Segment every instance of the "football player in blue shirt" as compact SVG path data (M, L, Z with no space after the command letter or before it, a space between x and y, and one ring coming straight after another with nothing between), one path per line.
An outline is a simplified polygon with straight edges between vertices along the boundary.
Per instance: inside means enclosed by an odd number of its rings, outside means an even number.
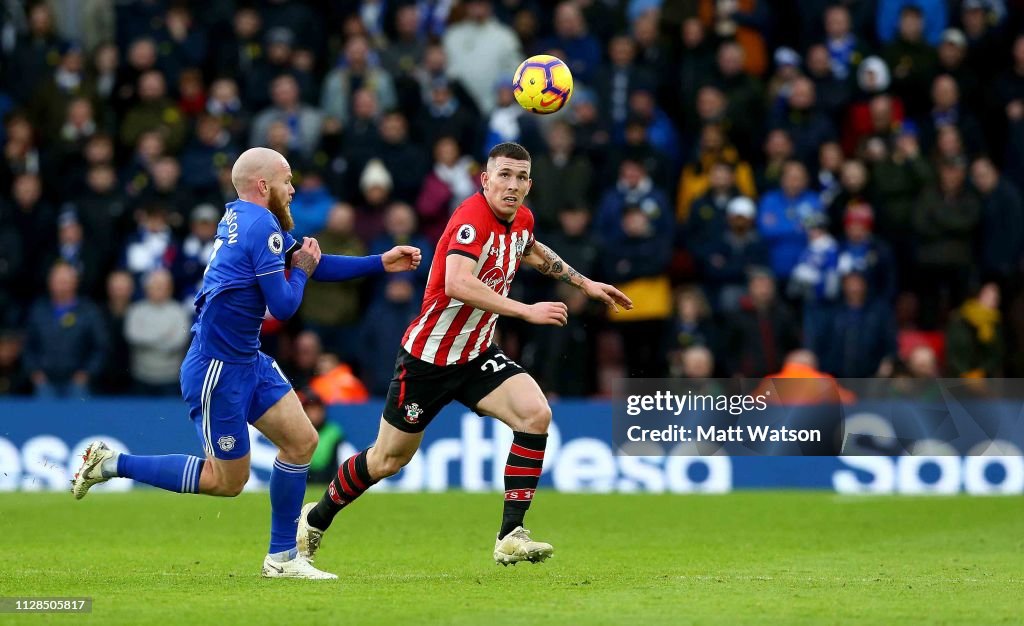
M414 270L422 260L419 248L398 245L382 255L359 257L322 255L315 239L294 240L288 231L294 226L288 206L294 193L290 165L282 155L265 147L246 150L232 168L232 182L240 198L226 206L200 293L195 298L197 320L192 329L192 344L181 367L181 390L207 458L184 455L141 456L118 453L98 441L89 445L72 486L76 499L84 498L90 487L114 477L128 478L170 491L225 496L239 495L250 476L248 424L252 424L279 448L269 485L272 512L270 549L263 563L262 576L274 578L334 579L335 575L315 569L296 549L296 532L309 464L319 438L277 362L259 350L259 333L266 311L279 320L288 320L298 309L306 280L341 281L377 273Z

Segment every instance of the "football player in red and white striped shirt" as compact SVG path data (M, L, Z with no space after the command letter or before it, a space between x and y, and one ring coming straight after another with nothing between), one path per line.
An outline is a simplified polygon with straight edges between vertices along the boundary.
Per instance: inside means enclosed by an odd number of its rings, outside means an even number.
M393 475L409 462L420 445L423 430L442 408L455 399L480 414L495 417L513 429L513 440L505 469L505 499L502 522L493 553L494 560L505 565L521 561L540 562L552 555L552 545L532 540L522 524L540 477L552 411L535 380L491 342L497 318L504 315L543 325L566 325L568 310L562 302L521 303L508 297L511 283L522 262L545 274L581 289L584 293L613 307L632 308L632 301L614 287L587 279L561 260L553 251L533 238L533 213L521 203L531 188L529 152L516 143L501 143L490 151L486 171L481 174L482 191L465 200L454 212L438 244L420 313L410 324L402 340L376 443L343 463L321 500L303 507L298 534L299 552L312 560L324 533L337 513L380 479Z

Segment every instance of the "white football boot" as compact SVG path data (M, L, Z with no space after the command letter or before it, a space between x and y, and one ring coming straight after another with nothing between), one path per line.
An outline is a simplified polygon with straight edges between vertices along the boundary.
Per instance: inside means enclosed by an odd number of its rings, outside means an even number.
M306 519L308 514L318 504L314 502L303 506L300 515L297 532L297 547L299 556L305 558L311 565L319 548L324 531L311 526Z
M513 565L521 561L528 561L532 563L540 563L553 555L553 548L550 544L534 541L530 537L530 531L519 526L504 537L496 540L493 556L496 563L504 566Z
M265 578L291 578L315 580L330 580L337 579L338 575L316 569L303 556L297 556L289 561L278 562L268 555L264 559L261 575Z
M84 497L92 486L108 481L111 477L103 477L101 468L104 461L114 456L114 452L102 441L91 442L82 456L83 461L72 482L72 492L77 500Z

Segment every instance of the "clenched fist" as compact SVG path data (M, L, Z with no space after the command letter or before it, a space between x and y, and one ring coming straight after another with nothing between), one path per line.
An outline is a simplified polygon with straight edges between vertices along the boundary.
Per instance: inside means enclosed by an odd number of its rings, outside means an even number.
M390 250L382 255L382 261L386 272L396 272L409 271L417 269L422 259L422 255L420 249L412 246L402 245L394 247Z

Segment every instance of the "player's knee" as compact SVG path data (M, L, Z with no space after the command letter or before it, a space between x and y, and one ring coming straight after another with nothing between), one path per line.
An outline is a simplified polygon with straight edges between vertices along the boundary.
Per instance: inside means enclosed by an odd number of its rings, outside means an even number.
M282 454L288 462L304 464L309 462L315 452L319 442L319 435L311 426L308 431L296 437L286 445L281 447Z
M319 441L319 435L317 431L311 428L300 443L298 453L299 451L301 457L307 461L312 458L317 448Z
M540 398L537 402L530 404L522 413L520 417L521 427L523 432L538 434L542 434L547 432L551 422L552 412L548 403L544 398Z

